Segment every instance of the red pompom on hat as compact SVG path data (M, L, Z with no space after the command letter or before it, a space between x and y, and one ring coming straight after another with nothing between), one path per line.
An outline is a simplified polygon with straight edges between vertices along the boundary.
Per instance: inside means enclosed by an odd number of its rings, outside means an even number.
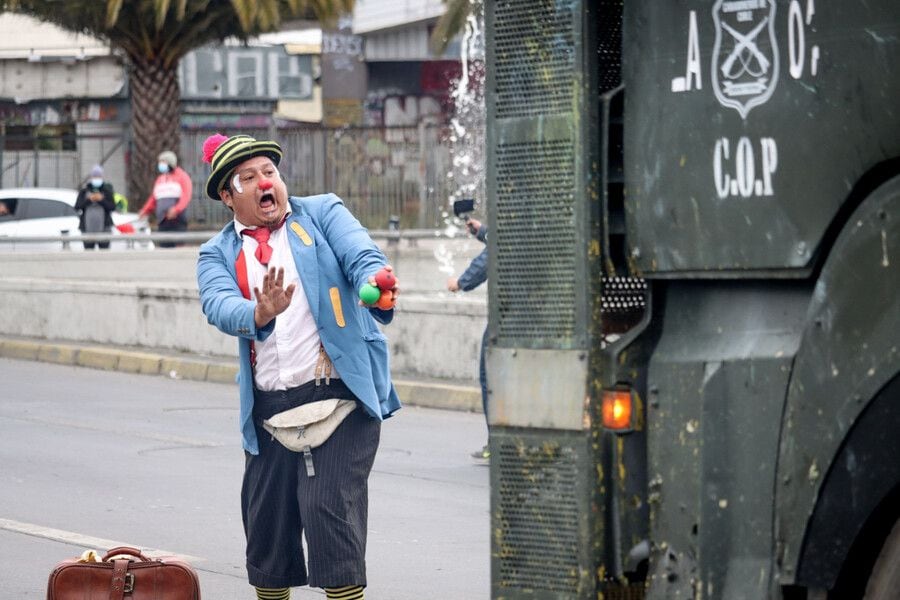
M202 147L203 157L203 161L208 164L211 164L215 152L222 143L228 139L228 137L218 133L216 133L205 140Z

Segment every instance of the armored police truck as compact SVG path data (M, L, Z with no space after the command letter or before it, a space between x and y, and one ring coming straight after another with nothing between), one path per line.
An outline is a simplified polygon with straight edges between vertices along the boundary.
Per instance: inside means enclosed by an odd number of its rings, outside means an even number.
M497 599L630 598L835 600L900 598L900 83L900 4L895 0L501 0L485 2L487 67L487 180L490 250L488 367L491 464L492 596Z

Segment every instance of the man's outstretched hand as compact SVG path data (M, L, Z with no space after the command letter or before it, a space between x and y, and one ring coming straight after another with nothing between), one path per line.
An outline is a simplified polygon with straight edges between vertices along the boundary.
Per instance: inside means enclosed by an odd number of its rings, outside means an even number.
M382 297L364 302L361 298L358 304L370 308L378 308L384 310L389 310L393 309L400 290L398 281L395 276L391 265L386 265L376 273L368 278L368 284L380 292Z
M271 267L263 279L262 292L259 287L254 287L254 293L257 300L257 304L254 315L256 327L260 328L266 325L279 314L285 311L290 304L296 285L292 284L285 289L283 285L284 275L284 269Z

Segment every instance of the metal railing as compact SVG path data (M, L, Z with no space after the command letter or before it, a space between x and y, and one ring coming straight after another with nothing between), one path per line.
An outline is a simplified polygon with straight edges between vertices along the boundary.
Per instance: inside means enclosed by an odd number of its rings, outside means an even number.
M46 243L61 243L63 249L73 249L72 243L125 242L128 247L135 248L143 246L149 249L156 247L161 243L172 243L180 245L200 245L215 236L219 231L159 232L126 234L94 233L23 236L0 236L0 251L6 245ZM440 231L435 229L387 229L383 230L370 230L369 234L373 239L390 241L417 240L441 238L448 239L467 236L465 230ZM153 246L148 245L152 242Z

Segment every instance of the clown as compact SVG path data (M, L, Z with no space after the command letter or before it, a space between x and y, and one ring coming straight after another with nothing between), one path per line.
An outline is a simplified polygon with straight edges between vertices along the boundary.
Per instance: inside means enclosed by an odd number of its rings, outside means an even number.
M239 339L240 427L246 458L241 496L249 583L256 588L258 598L281 600L290 597L290 587L305 585L324 588L328 598L362 599L366 584L367 482L379 441L381 422L401 407L390 377L386 340L376 323L388 324L393 319L393 302L385 308L359 306L355 292L386 265L386 258L336 195L328 194L303 198L291 197L278 169L283 154L279 144L242 135L227 137L216 134L204 143L204 158L212 168L204 190L212 200L221 201L233 211L234 219L200 249L197 274L202 308L210 324ZM353 401L356 405L321 446L309 450L310 470L302 453L290 450L264 431L263 422L278 414L319 401L336 399ZM301 533L307 538L308 557L301 546ZM398 289L390 289L392 300Z

